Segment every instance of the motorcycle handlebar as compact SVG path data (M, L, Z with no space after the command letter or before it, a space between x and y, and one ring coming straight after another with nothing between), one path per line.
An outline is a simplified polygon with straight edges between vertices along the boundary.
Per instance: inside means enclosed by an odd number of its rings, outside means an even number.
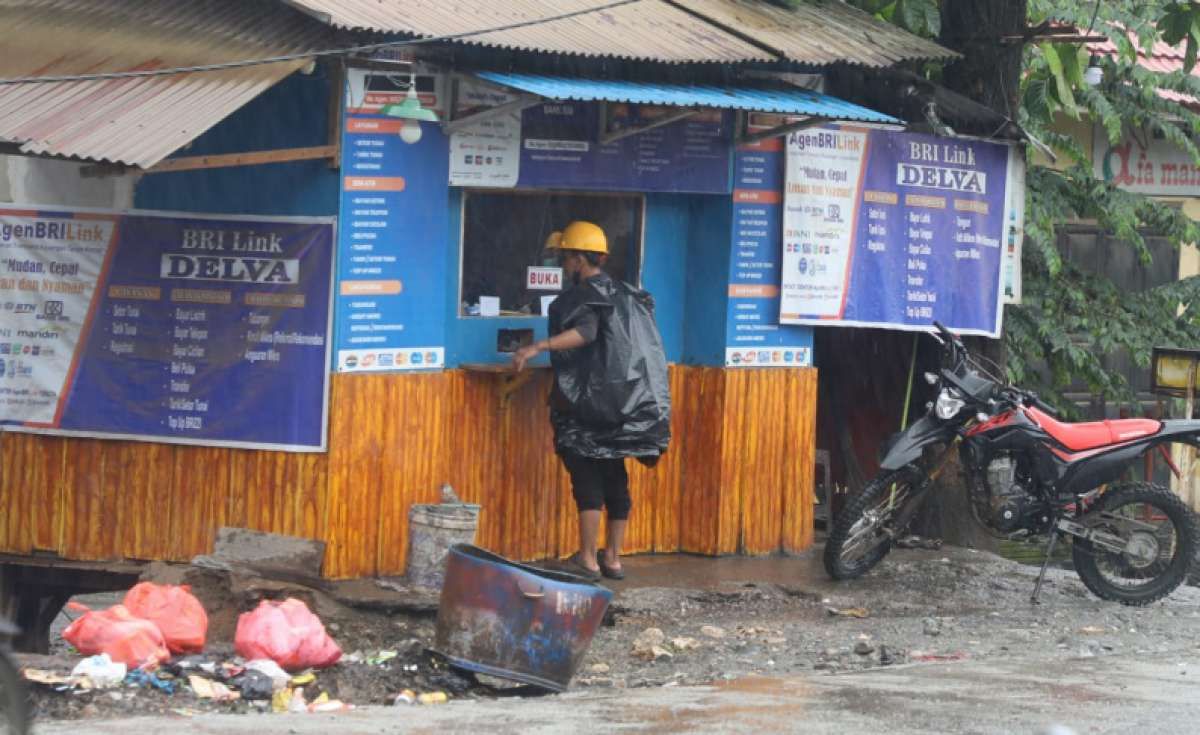
M1059 418L1059 414L1057 410L1042 400L1034 393L1013 387L1002 389L1000 395L1016 404L1023 405L1030 405L1034 407L1053 418Z

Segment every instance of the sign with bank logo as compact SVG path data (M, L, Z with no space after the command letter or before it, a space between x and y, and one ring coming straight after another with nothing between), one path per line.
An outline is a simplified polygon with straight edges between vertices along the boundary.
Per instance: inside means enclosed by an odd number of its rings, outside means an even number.
M877 327L907 330L927 329L935 319L961 334L1000 335L1003 300L1016 298L1014 273L1004 274L1004 265L1018 255L1023 223L1024 180L1019 151L1012 146L972 139L948 138L845 125L816 128L789 134L784 203L783 266L780 323Z
M0 420L6 430L316 452L325 448L333 237L332 219L228 218L136 212L0 207Z

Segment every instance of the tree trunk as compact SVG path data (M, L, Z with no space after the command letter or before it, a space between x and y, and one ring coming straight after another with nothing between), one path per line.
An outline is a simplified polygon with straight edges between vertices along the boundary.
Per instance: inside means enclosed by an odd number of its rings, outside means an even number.
M943 0L941 44L962 54L963 58L946 67L943 79L944 86L1015 120L1017 116L1019 89L1024 44L1020 41L1004 42L1004 37L1020 37L1027 27L1027 0ZM992 134L994 130L978 130L969 132L984 135Z

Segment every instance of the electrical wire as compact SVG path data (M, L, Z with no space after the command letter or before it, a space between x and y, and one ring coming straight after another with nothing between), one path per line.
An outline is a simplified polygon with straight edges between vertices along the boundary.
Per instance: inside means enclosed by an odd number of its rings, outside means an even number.
M0 86L80 82L164 76L189 73L217 71L331 56L341 56L384 49L460 40L466 38L540 25L590 14L640 2L642 0L616 0L605 4L581 10L500 26L440 36L373 43L332 49L299 52L268 57L190 66L148 70L53 76L39 76L0 78Z

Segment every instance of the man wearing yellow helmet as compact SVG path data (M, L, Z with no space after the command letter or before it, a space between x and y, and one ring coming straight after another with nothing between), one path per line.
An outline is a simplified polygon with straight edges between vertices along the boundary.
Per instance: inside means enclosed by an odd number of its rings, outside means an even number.
M542 351L550 352L555 378L550 400L556 450L571 477L573 494L579 512L580 549L568 560L574 571L590 578L624 578L619 556L631 506L624 458L635 457L651 467L666 449L669 438L669 401L665 355L653 316L653 302L647 292L609 277L602 269L608 258L607 238L600 227L590 222L576 221L547 238L546 249L556 253L571 287L554 300L549 311L549 338L519 349L512 359L517 370ZM606 547L598 556L599 529L602 509L608 512Z

